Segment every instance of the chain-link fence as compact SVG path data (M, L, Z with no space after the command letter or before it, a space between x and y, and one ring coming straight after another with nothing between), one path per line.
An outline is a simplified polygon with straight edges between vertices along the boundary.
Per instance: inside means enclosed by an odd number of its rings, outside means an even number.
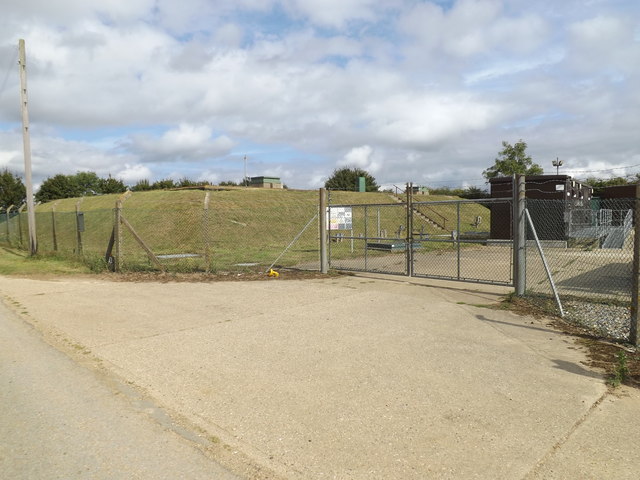
M339 269L426 277L508 285L512 284L512 261L513 257L510 218L512 203L510 199L412 201L405 196L389 196L403 203L373 204L329 204L329 238L328 255L331 267ZM493 217L501 218L504 224L497 238L491 238Z
M350 205L329 205L328 210L329 221L328 225L329 229L328 255L331 267L336 269L398 274L407 274L407 264L404 253L407 235L406 234L407 214L403 204L384 204Z
M626 341L629 337L630 313L632 290L633 240L634 234L633 221L634 199L590 200L580 205L562 200L541 200L527 199L526 288L526 296L560 314L560 307L568 319L600 332L603 336ZM560 304L555 302L556 293Z
M263 192L241 191L186 192L175 192L176 200L172 202L155 202L136 194L120 202L118 207L114 198L114 208L80 208L80 202L76 211L58 211L54 208L36 213L38 252L42 254L57 254L81 259L96 269L105 268L110 261L111 267L124 271L225 272L263 271L270 266L314 270L319 269L319 233L317 192L279 192L266 197ZM26 211L7 218L6 214L0 215L0 240L15 247L27 249L29 241Z
M580 201L527 199L525 240L524 259L511 248L517 231L522 232L521 223L513 222L513 205L510 199L489 199L474 201L411 201L405 197L384 193L365 195L343 192L329 192L327 251L332 269L358 270L510 285L515 282L518 292L522 284L520 272L524 272L524 295L549 309L612 338L624 341L630 337L633 269L634 213L635 199L588 200ZM317 192L290 191L281 194L250 189L241 191L199 191L134 194L118 205L115 198L72 200L36 210L38 252L74 256L99 269L112 260L112 266L123 271L227 272L264 271L271 266L315 270L320 268L320 234ZM0 241L25 250L29 244L27 212L13 210L0 214Z

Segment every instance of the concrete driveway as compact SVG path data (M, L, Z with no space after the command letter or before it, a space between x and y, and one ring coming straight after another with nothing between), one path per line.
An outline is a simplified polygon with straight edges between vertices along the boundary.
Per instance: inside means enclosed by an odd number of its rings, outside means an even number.
M42 332L47 339L83 363L140 389L147 397L174 415L174 420L209 441L208 452L226 467L248 478L309 479L464 479L639 478L640 429L636 428L640 399L637 391L622 389L611 395L599 374L583 366L584 355L571 338L549 328L545 321L481 307L496 301L507 290L494 287L403 279L399 277L348 276L302 281L191 283L123 283L91 279L40 280L0 278L0 290L7 305Z

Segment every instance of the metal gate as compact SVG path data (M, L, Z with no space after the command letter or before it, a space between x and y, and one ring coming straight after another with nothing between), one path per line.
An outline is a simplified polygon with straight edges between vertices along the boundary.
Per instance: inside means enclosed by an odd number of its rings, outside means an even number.
M413 202L412 195L398 197L402 203L393 204L341 205L328 205L328 226L329 230L328 257L330 267L342 270L359 271L513 286L512 199L456 200Z

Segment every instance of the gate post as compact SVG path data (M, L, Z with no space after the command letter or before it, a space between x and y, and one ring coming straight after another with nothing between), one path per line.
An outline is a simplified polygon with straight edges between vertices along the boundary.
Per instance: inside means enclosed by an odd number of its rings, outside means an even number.
M525 176L518 174L513 176L512 192L513 190L513 222L512 222L514 257L513 267L514 269L513 273L515 292L516 296L524 296L526 284L526 266L525 262L526 236L526 221L524 213L526 192L525 189Z
M413 186L412 182L406 183L406 198L407 206L406 204L407 221L405 247L406 251L407 272L407 276L413 276L413 213L412 196Z
M326 195L326 190L323 188L319 188L319 227L320 249L320 271L324 274L328 273L327 244L327 218Z
M640 346L640 313L639 309L640 299L640 184L637 184L635 189L634 210L634 238L633 261L632 290L631 315L630 322L630 333L629 342L636 346Z

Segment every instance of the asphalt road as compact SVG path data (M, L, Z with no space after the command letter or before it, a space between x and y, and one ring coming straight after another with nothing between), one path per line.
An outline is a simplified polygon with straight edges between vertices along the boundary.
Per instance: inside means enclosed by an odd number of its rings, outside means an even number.
M177 434L170 426L162 425L162 412L158 408L108 384L100 375L80 366L42 340L38 333L0 305L0 478L16 480L25 479L215 479L228 480L237 478L205 455L191 442Z

